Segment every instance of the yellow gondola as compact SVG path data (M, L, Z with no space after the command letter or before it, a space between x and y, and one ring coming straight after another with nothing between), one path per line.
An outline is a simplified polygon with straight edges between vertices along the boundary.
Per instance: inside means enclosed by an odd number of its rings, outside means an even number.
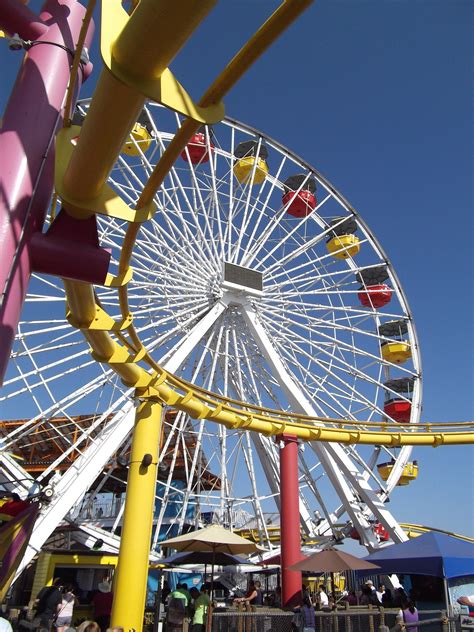
M255 164L255 171L253 179L253 183L258 185L263 183L268 174L269 169L265 160L261 158L257 158L254 156L246 156L236 161L233 170L235 176L240 183L245 184L250 181Z
M387 342L382 344L381 349L382 356L385 360L394 364L400 364L405 362L412 357L410 344L405 341L396 341L392 342Z
M140 151L135 143L137 143L143 153L146 153L151 144L152 136L145 126L139 123L135 123L128 139L123 146L122 152L128 156L136 156L140 154Z
M358 253L360 249L360 241L358 237L352 234L348 234L344 235L336 236L327 242L326 246L329 252L337 259L345 259Z
M407 485L418 477L418 465L416 461L412 462L408 462L404 467L401 475L397 484L398 486L402 486ZM390 463L382 463L377 466L379 474L383 481L387 481L394 467L395 463L388 462Z

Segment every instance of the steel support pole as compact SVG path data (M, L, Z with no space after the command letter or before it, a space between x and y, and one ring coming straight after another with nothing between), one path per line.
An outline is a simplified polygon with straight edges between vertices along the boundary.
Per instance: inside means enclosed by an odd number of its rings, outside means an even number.
M114 595L111 626L138 632L142 631L146 595L150 548L153 518L162 407L159 402L147 400L138 405L132 443L119 556L114 587Z
M43 23L37 15L17 0L2 0L2 5L0 15L0 28L9 34L17 34L22 38L26 40L35 40L45 33L48 29L47 25Z
M0 138L0 384L4 376L28 285L31 269L29 246L32 234L41 230L53 189L54 161L54 136L62 118L62 110L70 74L72 58L86 9L75 0L47 0L36 23L29 14L12 16L27 29L34 27L40 30L43 22L48 27L26 54L4 114ZM84 78L84 71L80 69L77 86L78 91ZM85 45L90 46L93 30L91 25ZM12 23L11 3L8 3L8 22ZM3 6L0 6L0 25L2 22Z
M280 443L280 526L281 548L282 590L282 607L294 607L301 603L302 591L302 574L298 571L289 570L288 567L300 561L301 555L298 465L298 442L297 437L290 435L280 435L278 439Z

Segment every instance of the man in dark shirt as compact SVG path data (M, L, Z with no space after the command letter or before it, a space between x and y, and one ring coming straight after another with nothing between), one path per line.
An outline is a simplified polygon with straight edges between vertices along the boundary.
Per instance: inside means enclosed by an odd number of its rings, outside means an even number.
M92 597L92 602L94 609L95 620L103 632L110 626L110 622L113 600L113 594L111 591L111 584L106 580L104 580L98 584L98 592Z
M55 579L52 586L44 586L38 594L37 599L36 614L40 619L40 626L49 630L57 613L58 609L62 602L61 581L60 579Z

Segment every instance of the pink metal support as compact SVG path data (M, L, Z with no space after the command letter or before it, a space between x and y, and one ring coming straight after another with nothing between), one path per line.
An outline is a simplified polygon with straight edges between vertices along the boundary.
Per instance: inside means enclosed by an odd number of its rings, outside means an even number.
M38 232L33 234L30 245L31 264L34 271L99 285L104 284L108 270L112 251L100 247L98 236L96 215L86 219L77 219L62 210L48 229L46 233Z
M282 607L295 607L301 603L302 591L302 572L289 570L289 566L301 561L300 519L299 506L298 448L298 442L297 437L290 435L281 435L277 438L280 442L280 528L281 550L282 588Z
M75 0L46 0L39 18L48 28L26 54L4 114L0 138L0 384L3 379L29 281L31 270L29 247L33 233L41 231L53 188L54 164L54 136L62 120L62 110L69 78L72 56L86 9ZM76 89L78 89L85 77L85 72L80 70ZM91 26L85 45L89 48L93 32ZM3 17L3 1L0 5L0 25Z
M2 0L2 4L0 14L0 28L11 35L17 33L23 40L36 40L48 30L48 26L33 12L17 0Z

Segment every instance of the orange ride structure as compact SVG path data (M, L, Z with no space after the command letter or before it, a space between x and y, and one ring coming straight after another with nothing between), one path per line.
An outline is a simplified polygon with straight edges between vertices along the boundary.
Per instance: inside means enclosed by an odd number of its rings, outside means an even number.
M3 272L1 365L5 377L2 401L9 417L0 423L3 487L24 495L47 485L52 498L41 509L19 567L24 568L62 520L91 492L112 491L119 467L128 471L126 499L109 532L121 525L120 554L114 589L112 625L141 630L150 550L159 550L159 541L197 523L204 512L232 528L256 527L269 542L266 516L269 504L279 508L284 605L298 600L302 576L287 568L300 559L301 532L327 545L355 535L370 550L408 537L385 505L394 488L416 479L417 463L410 460L411 447L474 443L473 423L421 424L421 367L415 327L399 281L380 245L355 210L314 168L265 135L225 116L222 99L241 76L310 3L305 0L285 0L227 65L196 104L167 67L216 2L212 0L139 0L128 12L117 2L102 0L101 51L103 66L92 100L75 102L81 84L91 71L87 50L91 42L93 1L85 8L74 0L48 0L38 17L17 0L6 0L0 10L0 27L28 51L4 117L0 137L0 176L6 195L1 212ZM170 496L178 513L169 517ZM19 449L25 466L10 454ZM26 297L25 317L19 316Z

